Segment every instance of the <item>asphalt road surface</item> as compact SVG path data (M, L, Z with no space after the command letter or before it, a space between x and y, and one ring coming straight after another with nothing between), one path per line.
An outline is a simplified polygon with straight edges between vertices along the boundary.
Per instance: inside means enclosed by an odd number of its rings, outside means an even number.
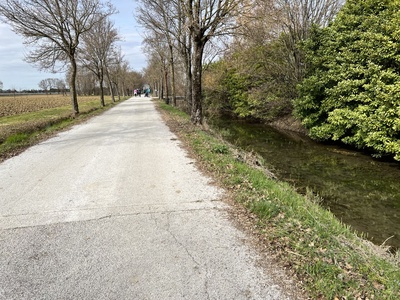
M296 299L283 287L291 282L283 276L273 275L259 264L259 255L246 241L247 237L229 221L226 204L221 201L224 192L211 184L210 179L201 174L181 147L179 142L162 121L149 98L131 98L105 113L29 149L23 153L0 164L0 299L291 299Z

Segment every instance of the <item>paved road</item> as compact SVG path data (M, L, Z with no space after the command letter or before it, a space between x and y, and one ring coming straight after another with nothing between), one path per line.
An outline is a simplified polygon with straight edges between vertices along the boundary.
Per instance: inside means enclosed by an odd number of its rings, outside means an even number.
M175 137L164 124L149 98L131 98L102 115L29 149L22 154L0 164L0 299L289 299L280 282L257 264L258 254L245 242L246 236L232 225L227 217L226 206L220 199L224 192L210 184L210 179L200 174Z

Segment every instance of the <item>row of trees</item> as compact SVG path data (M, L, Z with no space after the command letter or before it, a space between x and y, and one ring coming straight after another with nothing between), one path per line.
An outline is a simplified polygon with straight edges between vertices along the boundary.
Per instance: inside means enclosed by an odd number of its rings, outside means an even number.
M124 59L116 44L119 38L116 30L109 17L116 12L114 7L109 3L105 3L100 0L5 0L0 3L0 16L1 20L11 25L14 31L24 38L24 43L32 48L25 60L37 65L42 69L49 70L55 72L67 68L68 84L71 96L71 101L74 115L79 114L77 80L78 76L83 77L89 72L93 74L100 88L100 102L104 107L104 84L105 80L113 100L115 94L125 94L128 88L128 80L135 76L129 69L129 65ZM45 80L40 84L46 87L50 84Z
M336 15L342 4L341 0L250 0L246 1L230 0L171 0L167 1L157 0L138 0L139 6L137 18L146 30L145 43L149 49L148 77L152 77L154 82L159 82L162 97L172 98L172 103L176 105L176 95L184 95L193 123L201 123L203 115L203 104L218 111L229 110L241 116L249 116L262 118L292 109L291 100L297 95L296 86L304 78L306 66L303 53L299 46L309 35L312 24L326 25ZM219 63L210 63L217 58Z
M400 103L398 95L400 73L398 25L400 0L347 0L342 10L343 0L138 0L137 18L145 30L145 45L148 50L148 65L146 76L163 97L170 98L175 106L178 95L183 95L193 123L201 125L203 118L203 104L209 112L226 113L263 120L271 120L281 115L296 113L314 138L325 140L333 139L362 148L369 148L379 154L395 154L395 158L400 160ZM112 96L115 91L127 91L127 82L138 82L126 63L116 45L119 36L108 17L116 11L111 4L105 4L99 0L5 0L0 3L0 17L25 38L25 43L34 46L27 59L45 69L55 69L67 61L69 84L74 115L79 112L77 100L77 77L81 76L88 80L95 77L103 96L103 88L108 87ZM83 83L79 90L86 90ZM101 96L102 106L105 99Z
M65 94L67 90L67 87L64 81L60 79L56 78L48 78L40 81L38 85L41 89L47 93L47 92L58 91L56 92L61 93Z
M203 103L208 114L218 114L223 113L265 121L270 121L283 116L294 116L300 119L313 139L338 141L363 149L373 150L375 156L390 154L400 161L400 57L399 42L400 0L346 0L292 0L204 1L186 0L138 0L142 6L137 17L146 29L146 43L152 50L149 55L149 74L154 82L160 82L168 98L172 94L172 101L175 105L175 95L184 93L194 123L201 123Z
M183 92L187 102L187 106L191 113L192 123L201 124L203 117L202 83L203 71L203 65L206 47L217 38L232 33L236 27L235 18L239 16L241 9L246 6L240 1L232 0L137 0L139 5L137 12L137 19L143 26L146 32L145 43L149 51L148 78L153 78L154 82L160 82L161 96L165 93L167 98L172 96L172 101L175 105L177 92ZM183 82L182 87L185 91L179 91L177 82Z
M78 95L100 95L100 97L105 94L112 95L111 89L106 80L103 86L104 91L100 92L100 85L97 77L94 73L80 65L78 65L78 71L76 79L76 89ZM55 93L67 95L69 93L68 78L65 80L58 78L47 78L40 81L38 84L39 89L17 90L14 88L2 90L2 85L0 85L0 93L10 94L11 93L24 94ZM137 86L144 86L145 82L142 73L134 71L131 71L127 68L125 72L121 72L121 76L116 85L112 84L114 92L118 95L127 96L133 94L133 86L130 84L133 82L137 84ZM125 65L128 67L127 63ZM102 102L100 98L100 103Z

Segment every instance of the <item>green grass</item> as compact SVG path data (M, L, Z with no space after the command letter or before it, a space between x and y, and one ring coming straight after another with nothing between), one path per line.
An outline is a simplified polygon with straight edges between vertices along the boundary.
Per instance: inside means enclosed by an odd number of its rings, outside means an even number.
M168 112L173 115L178 116L184 119L189 120L189 116L184 112L175 108L174 107L163 102L159 102L158 104L160 108L164 109L163 110Z
M8 136L4 143L7 145L11 145L15 144L22 143L26 142L29 138L29 134L25 133L18 133Z
M399 257L392 256L380 248L373 245L355 234L351 228L343 224L331 213L320 206L318 197L308 190L307 195L299 195L293 187L268 176L260 158L253 154L244 153L220 139L221 134L207 131L191 125L188 117L171 106L160 105L169 115L169 122L183 141L194 153L206 170L211 173L230 194L233 199L245 207L248 211L257 216L256 226L269 248L281 261L285 265L290 267L301 281L312 299L400 299L400 278Z

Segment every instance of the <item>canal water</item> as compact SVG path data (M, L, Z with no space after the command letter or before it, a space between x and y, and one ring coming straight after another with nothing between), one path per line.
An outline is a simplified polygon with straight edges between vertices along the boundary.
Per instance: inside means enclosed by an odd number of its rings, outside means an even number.
M281 180L289 182L301 192L305 192L307 188L311 190L322 198L321 205L328 209L346 224L350 225L357 231L364 234L368 239L379 245L384 243L400 250L400 163L379 161L361 153L331 145L319 144L304 136L285 131L279 131L269 126L257 124L251 124L229 120L214 120L211 125L218 129L227 141L245 150L257 152L264 158L268 168Z

